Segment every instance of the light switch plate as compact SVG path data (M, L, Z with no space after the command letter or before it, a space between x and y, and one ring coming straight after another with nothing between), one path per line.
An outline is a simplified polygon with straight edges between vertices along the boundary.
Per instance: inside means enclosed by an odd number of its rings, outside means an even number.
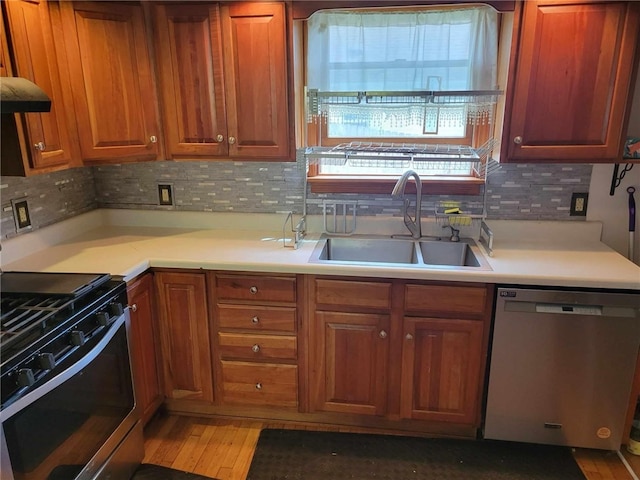
M12 199L11 201L13 212L14 220L16 228L16 232L21 232L26 230L30 230L32 226L27 199L28 198L22 198L18 199Z

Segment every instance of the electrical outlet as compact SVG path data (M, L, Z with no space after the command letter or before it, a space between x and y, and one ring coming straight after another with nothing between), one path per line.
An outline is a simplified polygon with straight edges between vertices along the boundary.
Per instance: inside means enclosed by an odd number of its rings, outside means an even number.
M588 199L588 193L584 193L574 192L571 199L570 216L586 216Z
M173 190L171 184L158 184L158 199L159 205L163 205L168 206L174 205L173 198Z
M32 227L31 220L29 212L28 203L26 198L22 198L20 199L15 199L11 200L15 225L16 227L16 232L19 232L33 228Z

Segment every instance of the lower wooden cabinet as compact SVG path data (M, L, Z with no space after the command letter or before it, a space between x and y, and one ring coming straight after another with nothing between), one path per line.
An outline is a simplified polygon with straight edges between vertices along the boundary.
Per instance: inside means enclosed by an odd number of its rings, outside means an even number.
M404 418L472 424L478 420L478 396L482 377L483 323L475 320L420 318L405 317L404 322L404 332L401 367L401 417Z
M213 389L212 366L210 347L209 323L206 282L206 273L176 272L155 272L155 282L158 298L159 327L163 376L165 392L168 399L193 400L208 402L213 402Z
M299 395L297 282L295 275L241 274L214 271L210 275L211 297L215 305L213 310L214 340L214 367L216 382L216 404L222 407L265 407L269 409L289 409L297 412Z
M380 421L397 420L399 426L405 421L423 421L422 428L427 432L432 424L440 433L447 430L442 425L464 426L471 432L480 425L480 411L493 293L492 285L376 279L350 279L338 277L309 277L308 286L310 320L309 337L309 399L310 411L382 417Z
M315 315L311 342L313 355L311 362L313 380L311 384L312 409L316 411L335 412L376 415L382 415L386 412L387 382L387 369L389 358L389 340L388 335L389 315L369 313L350 313L317 311Z
M164 400L164 397L159 379L157 358L158 354L156 346L157 330L155 308L153 278L153 274L147 273L127 284L127 293L131 317L130 346L136 401L139 406L143 423L147 423Z

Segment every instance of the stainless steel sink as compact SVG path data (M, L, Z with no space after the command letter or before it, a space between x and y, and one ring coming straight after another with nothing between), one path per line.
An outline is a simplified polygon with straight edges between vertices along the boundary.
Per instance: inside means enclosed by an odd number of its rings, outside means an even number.
M341 237L322 235L309 261L313 263L336 263L365 265L380 264L387 266L433 268L484 270L492 270L472 238L463 238L458 242L434 239L393 238L388 236L370 236L356 235Z
M379 238L332 237L327 239L318 257L320 260L337 261L374 262L390 263L413 264L418 263L414 242L401 239Z
M474 267L479 267L480 263L478 259L471 249L470 244L465 241L455 242L431 241L420 241L419 244L424 264L435 265L465 266Z

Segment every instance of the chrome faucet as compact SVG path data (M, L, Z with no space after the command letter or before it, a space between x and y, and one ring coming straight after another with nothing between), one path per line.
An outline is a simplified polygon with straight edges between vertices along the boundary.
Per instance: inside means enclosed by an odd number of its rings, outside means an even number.
M404 199L403 208L403 214L405 226L408 228L413 238L419 239L421 236L421 201L422 191L421 180L418 174L413 170L407 170L398 180L393 189L392 194L393 197L401 197ZM412 219L408 212L410 201L405 195L405 191L408 180L412 175L415 179L416 191L416 198L415 217Z

